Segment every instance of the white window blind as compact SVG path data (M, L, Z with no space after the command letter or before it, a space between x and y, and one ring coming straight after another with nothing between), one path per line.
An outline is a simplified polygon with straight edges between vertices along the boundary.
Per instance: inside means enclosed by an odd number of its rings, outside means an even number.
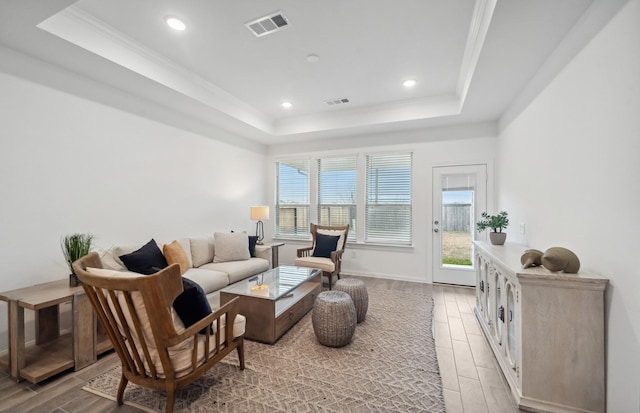
M356 224L357 212L357 167L356 156L348 156L346 157L339 157L318 159L318 216L320 225L331 225L338 226L349 225L348 240L355 240L357 232Z
M309 234L309 208L310 204L309 197L309 160L297 160L293 161L281 161L276 163L277 173L277 194L276 217L276 236L300 236L307 237Z
M368 155L366 159L366 191L365 228L365 242L373 242L407 244L411 244L412 240L412 152L402 154L382 154Z

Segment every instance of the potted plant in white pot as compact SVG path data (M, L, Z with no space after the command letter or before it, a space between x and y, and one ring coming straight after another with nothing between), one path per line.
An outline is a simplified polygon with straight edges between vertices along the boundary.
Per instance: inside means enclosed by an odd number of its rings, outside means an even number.
M65 236L61 239L61 247L66 261L71 272L69 276L70 280L70 286L74 287L80 285L80 282L72 267L72 263L76 260L88 254L91 249L93 238L94 238L92 234L73 234Z
M502 211L495 215L490 215L486 212L482 212L482 220L476 223L478 232L481 232L489 228L493 230L489 234L490 240L493 245L502 245L505 243L507 234L502 232L503 229L507 228L509 223L508 214L506 211Z

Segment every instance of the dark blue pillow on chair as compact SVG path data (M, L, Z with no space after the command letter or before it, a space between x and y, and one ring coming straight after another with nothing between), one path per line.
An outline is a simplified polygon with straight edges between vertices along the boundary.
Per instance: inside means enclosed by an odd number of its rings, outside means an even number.
M316 233L316 242L313 254L314 257L319 257L330 258L330 253L336 250L338 241L341 236L331 236L319 233Z
M183 292L173 301L173 307L186 328L194 324L206 316L211 314L212 310L202 287L195 282L182 276ZM206 327L200 331L200 334L206 334Z

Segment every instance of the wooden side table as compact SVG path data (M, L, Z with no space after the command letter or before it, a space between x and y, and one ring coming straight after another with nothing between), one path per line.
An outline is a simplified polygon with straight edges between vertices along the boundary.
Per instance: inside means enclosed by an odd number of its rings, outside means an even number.
M284 242L279 242L276 241L272 242L267 242L259 245L262 246L271 248L272 256L272 268L275 268L279 266L279 247L285 245Z
M33 286L0 293L0 300L8 302L8 325L9 347L8 357L0 359L0 365L6 366L12 378L18 381L25 379L33 383L37 383L63 371L72 368L79 370L95 362L98 355L110 349L112 345L104 334L98 339L96 318L91 304L82 287L70 287L68 279L64 279ZM72 333L61 335L59 321L59 304L71 302L72 310ZM35 311L35 346L26 347L25 340L24 308Z

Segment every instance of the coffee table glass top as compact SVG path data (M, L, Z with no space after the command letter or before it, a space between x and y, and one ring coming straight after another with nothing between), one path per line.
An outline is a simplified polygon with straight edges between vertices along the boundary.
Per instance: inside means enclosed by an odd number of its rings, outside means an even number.
M321 271L317 269L293 266L280 266L276 268L249 278L224 288L220 291L222 292L273 300L277 300L289 294L293 290L302 284L318 275Z

